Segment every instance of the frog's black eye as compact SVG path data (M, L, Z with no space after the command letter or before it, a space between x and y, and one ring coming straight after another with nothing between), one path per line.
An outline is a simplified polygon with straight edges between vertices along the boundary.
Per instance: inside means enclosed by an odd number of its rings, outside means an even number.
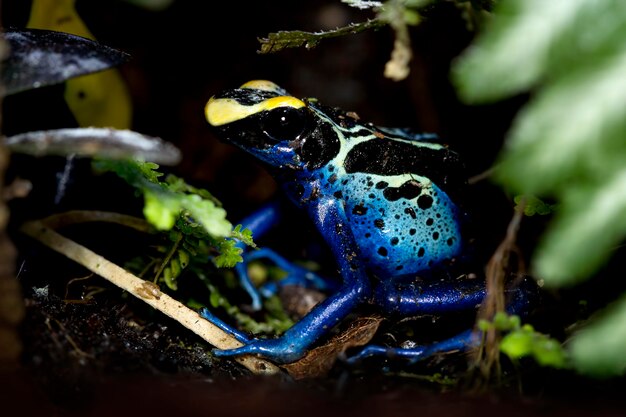
M305 130L307 126L307 119L305 111L301 108L299 109L285 106L276 108L268 112L263 119L261 127L264 133L273 140L280 141L291 141L297 139Z

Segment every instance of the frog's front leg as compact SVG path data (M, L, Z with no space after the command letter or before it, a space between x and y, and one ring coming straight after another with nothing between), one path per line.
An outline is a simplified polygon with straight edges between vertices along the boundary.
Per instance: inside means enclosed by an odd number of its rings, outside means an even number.
M325 237L336 260L343 282L339 290L318 305L283 335L275 339L257 339L249 341L239 348L228 350L214 350L215 356L223 356L247 354L256 354L279 363L287 363L295 361L302 357L311 345L348 315L355 307L368 299L371 293L370 283L358 258L354 255L357 251L356 242L348 227L344 227L346 219L342 204L338 201L331 198L322 197L308 208L316 226Z

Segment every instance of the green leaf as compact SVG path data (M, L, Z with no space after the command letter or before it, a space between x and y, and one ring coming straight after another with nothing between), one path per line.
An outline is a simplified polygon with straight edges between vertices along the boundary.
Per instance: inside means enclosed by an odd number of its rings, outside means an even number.
M564 368L568 366L567 356L560 343L556 340L546 337L543 335L534 342L533 356L538 363L543 366L550 366L556 368Z
M581 281L594 272L610 255L614 247L620 243L626 231L626 168L609 177L605 184L589 185L580 185L578 189L568 189L564 194L560 211L537 249L534 259L534 266L544 279L547 286L560 286Z
M581 372L603 377L622 375L626 373L626 298L622 296L620 300L607 308L602 316L593 321L588 327L575 334L569 345L569 351L577 369Z
M144 214L147 220L160 230L167 230L173 227L177 218L184 212L190 213L194 220L202 225L210 236L218 238L230 236L232 228L231 223L226 220L226 212L208 192L191 186L171 175L167 177L167 182L158 181L162 174L156 170L159 166L150 162L130 161L99 160L94 162L94 166L101 171L113 171L130 184L144 193L145 201Z
M524 0L501 0L496 8L491 26L454 66L453 75L462 97L471 102L488 102L531 90L531 99L519 113L509 134L496 171L496 179L516 193L554 198L559 204L559 210L536 251L533 261L534 271L549 285L573 284L593 274L626 235L626 79L626 2L619 0L574 0L560 1ZM600 374L623 374L626 370L626 301L622 301L574 338L570 349L575 367L582 371ZM561 363L553 342L543 341L533 348L548 363Z
M231 234L232 227L231 223L226 220L226 212L223 208L219 207L211 200L207 200L198 195L192 194L174 197L174 200L178 202L181 210L187 210L197 222L203 225L210 235L217 237L225 237Z
M525 91L539 84L579 70L583 71L613 56L616 51L624 48L623 40L626 33L626 3L619 0L581 0L559 1L527 0L503 0L497 4L490 27L455 65L453 75L462 97L470 102L485 102L495 100Z
M532 335L527 332L515 331L504 336L500 344L500 350L511 358L517 359L532 354Z
M536 214L540 215L544 215L551 214L555 209L555 205L548 204L544 202L538 198L534 196L525 196L519 195L514 197L514 201L516 205L516 209L518 209L523 200L524 204L523 208L525 216L532 216Z
M500 350L512 359L516 360L526 356L532 356L541 366L551 366L557 368L563 368L567 366L567 356L559 342L543 334L536 332L532 326L525 325L513 330L504 336L500 344Z
M536 273L549 285L569 284L588 277L610 254L610 249L626 235L626 225L621 215L625 203L623 169L626 164L626 79L626 2L617 0L578 0L545 2L538 0L503 0L496 9L493 25L459 61L453 72L462 96L469 100L484 101L500 98L536 87L533 97L517 116L496 169L496 179L516 193L550 197L559 201L561 209L539 248L533 263Z
M153 226L159 230L168 230L172 228L181 209L175 205L169 205L160 200L158 195L147 190L144 194L144 207L143 212L145 217Z
M225 239L219 244L219 248L220 254L214 260L217 267L222 268L229 268L234 266L238 263L243 261L241 254L244 253L242 249L236 246L236 242L230 239Z
M612 60L598 62L596 67L572 75L564 76L544 87L519 115L509 135L506 152L501 159L501 165L497 173L499 179L507 184L515 191L539 195L544 195L580 181L603 181L615 171L626 163L626 119L624 115L626 108L626 47Z
M254 243L251 230L245 228L242 230L243 225L239 224L240 225L236 225L232 232L232 237L239 240L248 246L256 248L256 244Z

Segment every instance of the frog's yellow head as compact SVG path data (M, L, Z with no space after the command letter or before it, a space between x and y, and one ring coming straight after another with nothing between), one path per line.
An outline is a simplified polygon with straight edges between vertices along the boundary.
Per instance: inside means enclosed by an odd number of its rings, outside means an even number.
M215 127L241 120L250 116L281 107L289 107L295 109L306 107L304 102L294 97L288 95L286 91L271 81L263 80L254 80L243 84L240 88L228 90L211 98L205 107L205 115L209 123Z
M224 91L211 98L205 108L206 117L220 139L239 147L274 167L296 169L312 169L326 163L339 153L340 143L337 134L333 129L334 123L314 106L311 100L303 101L288 94L284 89L269 81L258 80L249 82L238 88Z

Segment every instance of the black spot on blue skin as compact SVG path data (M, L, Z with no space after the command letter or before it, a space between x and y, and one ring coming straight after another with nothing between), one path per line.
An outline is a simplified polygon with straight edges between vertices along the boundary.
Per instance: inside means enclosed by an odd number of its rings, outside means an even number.
M335 171L334 170L334 166L333 165L329 165L328 167L328 171L331 172Z
M423 257L425 254L425 249L422 247L420 247L418 251L418 255L419 257Z
M424 210L427 209L431 207L433 203L433 199L430 195L424 194L417 199L417 203L419 207L419 208Z
M367 212L367 207L365 207L362 203L353 207L352 213L356 215L365 215Z
M434 240L438 240L439 236L439 233L438 232L434 232L432 235L432 237Z
M395 246L396 245L399 243L399 238L397 237L393 237L390 241L391 244Z
M388 183L384 181L377 182L375 188L378 189L385 189L389 185Z
M330 184L334 184L335 183L337 179L337 175L336 174L332 174L334 175L331 175L331 177L329 177L328 181Z
M373 221L375 222L374 223L375 227L380 228L378 229L383 229L385 227L385 223L383 219L377 219Z
M434 222L434 219L430 218L428 218L426 222L427 227L428 226L432 226Z
M395 217L395 219L400 219L400 216L401 215L397 214L393 217Z
M365 233L364 236L366 238L370 238L371 236L371 234L369 233Z
M416 219L417 216L415 210L413 208L409 207L407 208L405 208L404 213L405 213L411 216L412 219Z
M448 246L452 246L454 242L454 239L452 238L447 239L447 242L446 242Z
M378 251L378 254L384 257L386 257L388 254L388 252L386 248L384 247L379 247L377 253Z
M420 195L422 187L418 181L412 179L404 183L398 187L389 187L383 190L383 196L389 201L396 201L402 198L408 199L412 199Z
M416 229L412 228L409 230L409 234L411 235L415 235L416 231Z
M345 179L341 181L342 185L346 185L348 183L348 179Z
M372 193L371 192L368 196L368 198L373 199L375 198L375 195Z
M339 199L343 198L343 195L341 191L337 191L334 194L333 193L334 197Z
M403 269L403 265L398 265L395 269L399 271Z

